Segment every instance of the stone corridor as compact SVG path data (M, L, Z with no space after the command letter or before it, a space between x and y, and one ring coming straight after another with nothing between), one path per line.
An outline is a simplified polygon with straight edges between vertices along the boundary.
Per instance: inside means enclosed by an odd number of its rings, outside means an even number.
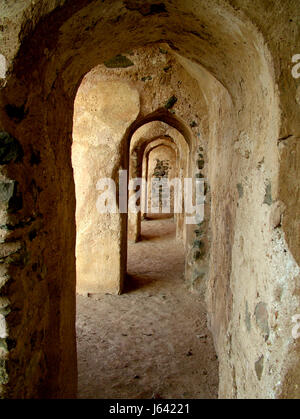
M300 4L297 0L0 0L0 399L151 398L300 399ZM150 201L174 216L174 223L169 219L143 220L154 208L149 209ZM169 194L155 180L172 184ZM150 181L156 183L158 194L153 200Z

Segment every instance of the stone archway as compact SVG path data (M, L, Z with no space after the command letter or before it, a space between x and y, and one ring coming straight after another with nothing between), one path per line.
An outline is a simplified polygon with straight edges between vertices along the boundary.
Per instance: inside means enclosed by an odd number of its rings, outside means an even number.
M149 191L151 191L151 178L155 176L156 169L162 164L163 165L167 164L167 168L168 172L163 174L170 182L174 178L179 178L178 169L179 151L175 145L168 141L161 140L154 141L146 147L144 154L143 160L145 165L145 178L148 186L147 188L148 194L145 198L145 203L148 202L148 205L146 205L144 210L146 214L151 212L151 196L149 196ZM170 195L172 193L170 206L170 210L173 215L174 213L174 193L170 191ZM157 163L153 166L155 159ZM152 154L156 154L155 158Z
M188 143L184 136L175 128L173 128L169 125L158 121L153 121L143 125L135 131L131 138L130 147L130 178L135 177L141 177L145 178L147 171L145 173L143 168L146 168L146 165L142 165L145 153L148 148L159 139L168 143L175 144L178 150L178 156L182 182L184 177L188 177L190 160L190 156ZM141 214L129 214L129 228L128 232L130 240L138 241L140 234L142 208ZM177 215L177 232L180 233L184 231L183 227L184 217L183 213ZM144 205L145 198L142 192L142 200Z
M169 147L176 151L176 155L178 158L178 150L171 137L163 138L155 138L152 140L146 140L141 144L141 148L137 147L131 149L130 158L130 163L129 174L130 180L136 177L140 177L142 180L142 185L140 193L140 202L141 210L140 214L138 213L128 214L128 234L129 240L136 242L140 240L141 222L141 218L146 210L146 198L148 187L147 189L148 169L148 157L150 150L164 144ZM132 195L135 191L131 191Z
M128 1L111 3L81 0L71 2L62 0L59 4L40 1L34 6L29 2L17 1L11 6L1 5L1 14L9 23L14 15L15 24L7 28L2 53L6 56L8 71L1 83L1 139L5 146L2 159L3 177L3 188L12 192L14 200L3 203L2 222L1 311L1 336L3 349L0 363L1 397L74 397L76 389L75 300L75 193L71 162L72 112L75 95L83 75L99 63L138 46L163 41L176 51L179 61L202 86L208 110L206 135L211 195L211 251L207 303L210 322L220 360L220 397L275 397L300 395L294 381L300 378L296 360L298 350L290 336L290 319L299 309L296 278L299 274L299 207L294 190L299 188L299 113L294 101L297 87L290 75L291 58L298 43L290 16L300 19L297 2L290 2L284 10L280 4L270 5L260 1L208 1L165 2L162 8L152 7L150 3ZM274 350L270 350L256 314L258 304L264 304L271 328L268 338ZM128 143L120 153L120 161L128 155ZM146 118L141 114L133 125L135 129ZM273 221L283 216L282 201L286 208L281 224ZM287 42L283 42L278 27L285 31ZM163 110L167 122L172 113Z

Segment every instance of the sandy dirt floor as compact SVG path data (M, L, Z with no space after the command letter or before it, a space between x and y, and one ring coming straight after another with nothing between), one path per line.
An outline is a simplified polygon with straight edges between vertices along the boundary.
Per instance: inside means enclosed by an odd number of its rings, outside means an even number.
M183 283L184 253L182 244L175 240L175 225L171 219L142 221L142 242L128 245L128 273L126 293L120 296L104 295L77 296L77 316L78 380L78 398L100 398L104 399L117 398L125 399L156 398L160 399L217 398L218 376L218 361L214 350L211 336L206 326L206 313L199 297L189 292Z

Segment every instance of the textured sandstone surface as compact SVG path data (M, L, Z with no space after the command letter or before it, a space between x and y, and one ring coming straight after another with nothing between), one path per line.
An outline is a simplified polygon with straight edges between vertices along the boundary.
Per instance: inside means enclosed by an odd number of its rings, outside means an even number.
M112 169L112 163L128 165L130 137L141 125L158 119L180 130L189 145L189 174L208 177L206 223L186 230L186 281L205 298L208 318L219 360L219 397L300 398L299 341L292 337L292 316L299 314L300 214L299 198L300 154L299 80L292 75L292 57L300 52L299 30L300 12L298 0L275 1L261 0L112 1L66 0L18 0L11 2L1 0L0 5L0 95L1 185L0 214L1 218L0 315L0 391L1 397L74 397L76 393L75 294L76 283L75 248L75 189L71 158L74 100L83 77L89 73L96 79L97 66L106 64L107 73L117 64L134 83L123 88L138 91L131 120L121 124L125 131L122 145L115 149L114 160L107 160L101 170ZM136 50L156 43L167 44L179 72L163 71L161 78L150 80L149 66L139 80L142 61L135 65ZM112 224L114 235L120 232L119 244L124 258L126 253L126 220L120 216ZM148 62L155 58L158 50L152 50ZM97 146L97 137L93 135L93 144Z
M75 103L72 158L76 191L76 223L77 231L76 252L77 292L82 293L108 292L120 293L121 289L122 263L120 251L122 244L120 227L122 222L120 214L104 214L100 213L96 204L101 192L97 186L98 181L103 178L112 178L116 183L118 179L118 169L122 167L120 148L122 139L130 123L135 119L139 112L139 96L136 90L124 82L112 81L106 82L89 79L82 84L78 92Z

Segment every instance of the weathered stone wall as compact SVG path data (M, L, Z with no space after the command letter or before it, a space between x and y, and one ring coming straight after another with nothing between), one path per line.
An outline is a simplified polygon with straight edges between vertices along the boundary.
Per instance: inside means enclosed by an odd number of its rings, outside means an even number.
M165 41L175 51L180 62L201 87L203 94L195 94L206 118L202 125L200 146L205 149L204 157L211 198L208 206L210 214L209 267L207 305L211 327L220 359L220 397L299 397L299 344L291 337L292 315L299 314L300 212L299 206L300 152L299 144L300 122L297 96L299 81L291 75L293 54L300 53L299 28L299 0L274 1L250 0L122 1L93 1L17 0L13 2L1 2L0 122L2 158L1 249L1 334L0 389L2 397L73 397L76 391L75 296L75 192L71 162L73 101L83 76L100 63L108 62L119 53L131 59L130 52L146 44ZM168 90L173 72L166 71L148 96L149 109L141 99L140 120L170 100L182 88ZM180 112L180 99L167 111L175 110L176 116L193 125L194 112L188 113L189 97ZM143 84L146 92L151 74L145 71ZM164 82L165 96L154 96ZM190 151L196 161L196 148Z

